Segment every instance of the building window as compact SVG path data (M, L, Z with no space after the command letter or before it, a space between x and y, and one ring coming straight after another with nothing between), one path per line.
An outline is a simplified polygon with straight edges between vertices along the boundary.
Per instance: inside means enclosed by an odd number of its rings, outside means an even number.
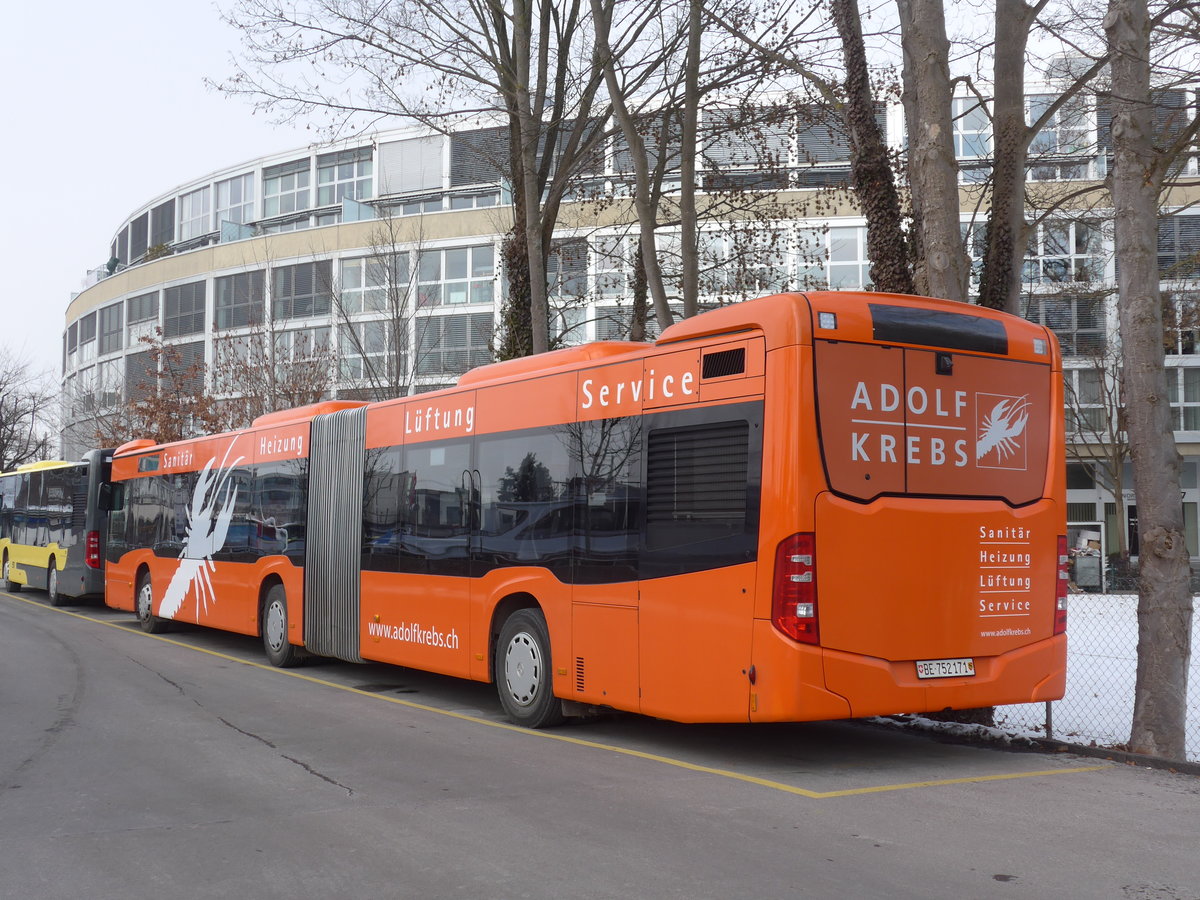
M329 315L331 308L331 261L325 260L308 263L279 267L273 270L272 287L273 318L277 320L323 315Z
M175 200L171 199L154 208L151 212L150 237L151 246L167 245L173 242L175 225Z
M1176 279L1200 277L1200 216L1190 215L1174 215L1160 218L1158 224L1157 250L1159 275L1165 279Z
M321 155L317 158L318 206L327 206L341 202L345 198L362 201L372 197L372 148L368 146L360 148Z
M1200 368L1194 367L1167 368L1169 403L1172 409L1175 430L1200 431Z
M102 411L112 410L121 404L124 378L123 361L120 357L100 362L95 368L96 376L97 408Z
M97 348L96 340L97 332L97 314L93 312L86 315L79 321L79 361L81 365L90 362L96 358Z
M378 383L403 374L404 351L407 340L406 331L401 324L388 321L367 321L343 324L339 330L339 376L342 381L363 381ZM389 333L392 329L396 331L391 341L394 346L389 354ZM394 329L394 324L401 326Z
M148 350L129 354L125 358L125 396L130 400L143 400L153 396L157 386L157 367L152 353Z
M205 381L205 341L197 341L184 344L176 344L171 347L171 352L163 354L161 359L162 377L170 386L170 391L197 394L203 393Z
M123 304L117 303L99 310L99 351L101 355L112 353L122 349L124 344L124 337L122 323Z
M148 248L149 228L149 213L147 212L136 218L130 224L129 251L131 260L140 260L145 254Z
M418 339L417 373L422 375L461 374L473 367L491 362L492 313L479 314L423 317L417 321Z
M261 324L263 319L264 297L264 277L262 269L219 278L214 279L215 295L215 317L217 330L224 330Z
M490 244L471 247L421 252L418 267L418 294L420 307L473 303L493 303L495 264L494 249Z
M1091 172L1091 155L1095 146L1087 98L1081 94L1069 100L1054 112L1032 140L1029 150L1031 179L1039 181L1089 178ZM1030 125L1035 124L1059 97L1055 95L1031 95L1028 99L1028 120Z
M295 362L318 360L330 353L331 328L327 326L318 326L309 328L293 329L284 333L280 351L288 361Z
M739 300L781 291L790 281L790 255L787 251L788 234L782 229L728 229L718 232L706 232L701 237L702 279L702 292L720 296L737 295ZM824 280L824 260L821 264L822 287Z
M1060 220L1047 222L1039 226L1029 242L1023 269L1023 280L1028 284L1055 284L1099 281L1104 271L1102 231L1097 221L1070 221Z
M240 224L247 224L255 220L254 207L255 194L254 187L254 175L250 173L216 183L216 207L214 225L218 229L222 221Z
M1166 352L1170 353L1190 355L1200 353L1200 293L1182 292L1164 292L1163 297L1164 327L1167 345Z
M310 159L305 158L299 160L263 169L264 216L268 218L309 209L309 193L311 176Z
M870 263L867 257L865 227L834 227L829 229L829 289L861 289L870 285Z
M158 324L159 306L159 300L158 291L148 293L130 298L126 301L127 341L127 346L132 347L144 337L152 336Z
M1082 295L1032 295L1027 298L1026 318L1050 328L1059 340L1064 356L1100 357L1105 353L1107 344L1105 330L1105 296L1089 293Z
M179 240L183 241L204 235L210 231L211 211L211 196L209 187L205 186L199 190L180 196L178 205L179 217Z
M609 306L596 308L596 340L630 340L632 329L632 309L627 306ZM662 329L658 325L655 312L651 307L647 312L644 326L645 338L650 339L657 338ZM670 309L675 322L683 317L683 308L681 304L671 304Z
M94 412L96 399L95 390L95 367L89 367L79 371L75 383L71 406L73 415L77 416L89 414Z
M450 209L454 210L480 208L487 208L495 206L499 203L499 191L488 191L475 193L455 194L449 196Z
M633 239L622 237L605 237L597 237L593 242L593 270L595 274L596 294L602 298L620 298L629 296L628 285L635 247Z
M340 313L346 315L387 312L399 315L406 310L408 298L408 252L400 252L387 258L378 256L343 260L340 267L341 282L338 300Z
M991 171L990 161L992 150L991 122L985 107L976 97L962 97L953 100L953 121L955 154L960 164L960 180L965 183L978 183L986 181Z
M1108 389L1105 380L1108 376L1104 369L1089 368L1085 369L1069 370L1064 373L1066 407L1065 411L1067 430L1090 440L1110 441L1117 437L1116 410L1109 410L1108 397L1115 397L1115 390Z
M168 338L205 332L205 282L201 281L164 289L164 318L163 335Z

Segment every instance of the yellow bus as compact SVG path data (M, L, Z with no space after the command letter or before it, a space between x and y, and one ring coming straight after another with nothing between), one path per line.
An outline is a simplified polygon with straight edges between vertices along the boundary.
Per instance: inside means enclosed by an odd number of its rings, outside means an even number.
M107 513L101 509L101 498L111 470L112 450L91 450L80 461L43 461L26 464L11 472L0 474L0 557L6 589L14 593L25 587L46 590L52 605L59 606L70 600L104 596L104 547Z

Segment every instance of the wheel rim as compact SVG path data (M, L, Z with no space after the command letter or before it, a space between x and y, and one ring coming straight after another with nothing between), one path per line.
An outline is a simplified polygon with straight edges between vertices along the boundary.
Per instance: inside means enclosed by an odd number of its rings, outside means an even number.
M139 589L137 599L137 615L139 619L146 621L150 619L152 607L152 589L149 582L144 582Z
M514 702L521 706L529 706L535 701L542 678L542 656L540 647L532 636L524 631L512 636L505 653L505 678L508 691Z
M58 581L57 571L55 568L51 568L48 577L48 595L53 598L57 597L57 579Z
M266 611L265 634L268 645L273 652L278 652L284 646L285 634L286 612L281 601L275 600L269 603Z

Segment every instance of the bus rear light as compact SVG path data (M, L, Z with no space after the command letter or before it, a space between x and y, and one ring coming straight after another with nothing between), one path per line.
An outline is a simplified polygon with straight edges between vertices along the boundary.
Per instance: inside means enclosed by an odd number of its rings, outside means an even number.
M813 533L798 533L780 543L776 554L773 590L772 621L776 628L795 641L816 645L819 639L815 574L815 538Z
M1065 633L1067 621L1068 593L1069 583L1069 557L1067 536L1059 535L1057 539L1058 550L1057 569L1056 596L1053 631L1055 635Z
M100 536L98 531L90 531L86 533L85 550L85 563L89 568L96 569L101 568L100 540Z

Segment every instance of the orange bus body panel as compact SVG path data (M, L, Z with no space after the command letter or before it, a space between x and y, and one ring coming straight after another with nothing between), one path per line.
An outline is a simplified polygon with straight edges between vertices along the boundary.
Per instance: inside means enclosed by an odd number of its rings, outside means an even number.
M354 622L361 658L483 681L494 679L498 635L510 610L537 607L545 617L551 647L553 692L558 698L688 722L794 721L1037 701L1061 696L1065 680L1065 634L1056 633L1057 535L1065 533L1061 361L1048 330L994 311L929 299L875 294L821 292L781 295L717 309L672 325L655 344L604 342L486 366L465 374L456 388L365 405L359 441L368 460L392 459L395 506L440 503L434 529L422 519L351 523L364 531ZM270 522L247 506L234 474L203 504L180 510L197 528L186 541L201 540L215 509L235 509L229 535L244 535L247 558L276 539L279 548L250 561L204 559L134 546L108 566L108 605L132 610L139 572L151 574L157 611L182 570L190 581L172 617L250 634L260 631L259 606L270 584L287 590L290 644L304 645L305 564L315 539L293 523ZM650 547L647 479L653 466L688 466L671 443L693 423L732 423L743 427L748 455L718 465L745 466L749 550L717 562L673 554L671 527L705 527L706 509L675 514L671 493L655 492L658 543ZM337 402L267 416L244 432L163 446L131 442L113 460L114 482L179 473L195 480L213 460L213 472L307 460L314 417L353 415L359 404ZM810 645L787 636L777 622L776 548L796 535L813 535L816 638ZM537 475L532 442L548 435L576 449L574 482L555 474L553 498L480 500L482 471L502 480ZM586 433L637 442L621 475L591 471ZM525 526L553 519L571 507L570 569L537 562L569 545L559 532L523 538ZM641 522L634 552L606 519L619 509L613 485L628 491ZM919 661L970 662L974 675L918 678ZM684 494L713 476L672 469ZM374 552L397 554L390 571L367 559ZM651 434L661 434L658 456L649 462Z

